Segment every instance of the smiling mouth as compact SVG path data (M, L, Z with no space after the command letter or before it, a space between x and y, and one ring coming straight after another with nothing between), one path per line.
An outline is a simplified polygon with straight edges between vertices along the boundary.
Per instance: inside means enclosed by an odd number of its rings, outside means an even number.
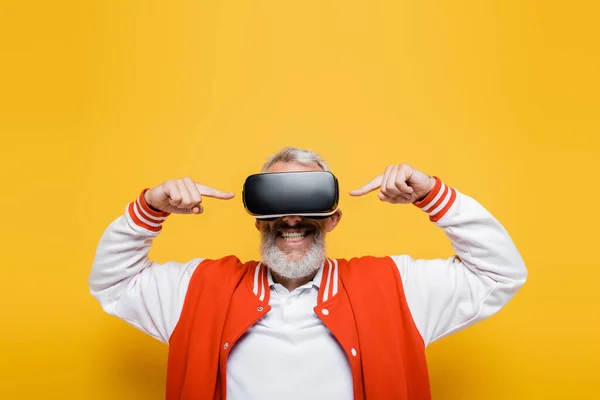
M277 236L283 238L287 242L299 242L314 232L314 229L310 228L305 229L286 229L277 231Z
M291 226L283 221L276 225L275 228L277 236L283 239L287 243L295 243L303 241L307 237L314 233L318 227L311 223L307 221L303 221L293 226Z

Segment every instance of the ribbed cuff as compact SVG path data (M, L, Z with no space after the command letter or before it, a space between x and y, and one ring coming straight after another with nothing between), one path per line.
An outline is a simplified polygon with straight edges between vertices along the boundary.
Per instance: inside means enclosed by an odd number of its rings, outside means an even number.
M130 203L128 207L128 213L134 223L139 226L153 232L159 232L162 228L162 224L171 213L156 211L150 208L146 202L144 196L145 192L149 189L144 189L139 197L135 201Z
M432 222L437 222L444 216L453 204L456 199L456 190L445 185L438 177L434 177L436 182L433 188L427 196L423 200L415 202L413 204L429 214L429 217Z

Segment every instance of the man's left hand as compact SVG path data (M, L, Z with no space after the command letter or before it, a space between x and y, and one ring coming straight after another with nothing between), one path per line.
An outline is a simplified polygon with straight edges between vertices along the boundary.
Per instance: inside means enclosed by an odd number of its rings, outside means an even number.
M385 172L372 180L361 188L350 192L351 196L361 196L380 188L378 196L381 201L388 202L394 204L406 204L413 203L418 200L422 200L433 188L436 182L435 178L415 169L411 166L407 164L401 164L397 165L391 165L386 168Z

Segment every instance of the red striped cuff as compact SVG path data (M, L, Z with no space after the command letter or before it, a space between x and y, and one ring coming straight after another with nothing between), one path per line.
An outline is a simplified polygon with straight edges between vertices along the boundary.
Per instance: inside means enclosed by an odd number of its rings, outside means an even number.
M135 224L152 232L159 232L162 228L162 224L171 213L156 211L149 207L145 200L144 195L148 189L144 189L139 197L135 201L130 203L127 210L130 217Z
M433 223L439 221L447 212L454 203L456 199L456 190L445 185L438 177L433 177L436 179L436 183L431 191L423 200L415 202L413 204L429 214L430 219Z

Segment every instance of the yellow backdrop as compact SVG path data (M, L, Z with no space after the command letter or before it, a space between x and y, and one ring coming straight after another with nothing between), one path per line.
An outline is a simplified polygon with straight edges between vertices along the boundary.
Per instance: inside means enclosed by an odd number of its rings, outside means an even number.
M267 156L288 144L322 152L340 179L344 219L329 238L330 257L408 253L416 257L450 257L451 249L442 232L414 207L380 203L375 195L352 199L347 193L382 172L387 164L406 162L445 181L484 204L508 229L530 268L529 282L510 304L494 318L432 345L427 351L435 399L600 399L600 315L598 229L600 99L598 9L593 1L553 2L531 0L500 2L329 1L60 1L4 2L0 5L0 148L3 222L1 262L0 399L163 399L167 347L104 312L88 292L87 279L97 243L104 229L143 188L188 175L205 184L236 192L236 199L225 203L207 199L205 216L171 217L150 254L159 261L235 254L244 259L258 257L258 234L241 204L240 191L245 176L258 170Z

